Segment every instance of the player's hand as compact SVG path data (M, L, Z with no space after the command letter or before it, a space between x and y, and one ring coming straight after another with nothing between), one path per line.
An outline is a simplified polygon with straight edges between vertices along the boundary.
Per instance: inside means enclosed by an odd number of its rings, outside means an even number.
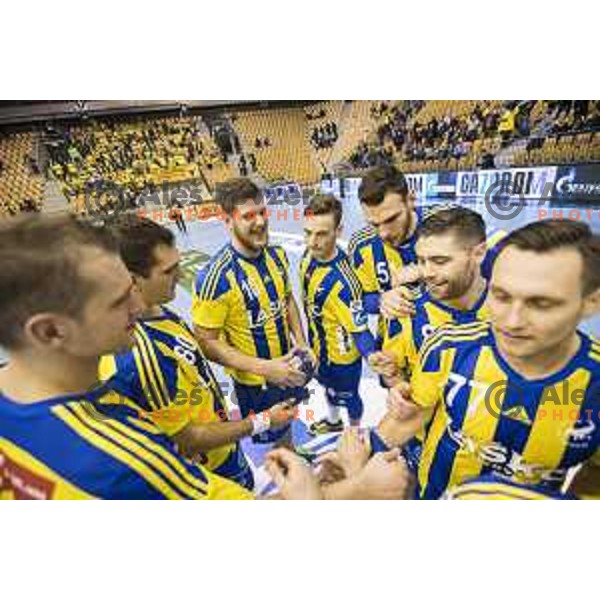
M344 470L336 459L336 454L332 452L318 458L318 467L317 476L321 485L330 485L346 479L346 474Z
M407 382L401 382L390 389L387 398L387 411L386 415L396 420L403 421L413 417L422 409L413 402L411 392L410 384Z
M293 420L297 415L297 408L286 402L282 402L272 406L269 410L271 426L275 426L276 427L281 426Z
M369 355L367 362L374 372L386 378L392 378L399 375L400 370L393 354L385 351L378 351Z
M297 344L293 347L296 349L300 349L304 352L307 353L310 358L313 362L313 364L316 364L316 357L314 353L311 348L305 343L299 343L301 344Z
M358 473L366 464L371 454L370 443L362 438L357 428L352 427L345 430L339 439L336 453L347 477L350 477Z
M371 451L369 442L363 440L357 428L347 428L339 439L337 447L335 451L323 455L318 461L326 472L333 472L341 470L345 477L351 477L359 473L368 461Z
M385 292L381 295L380 312L385 318L390 319L411 316L415 314L414 302L415 296L414 292L405 287L401 286Z
M300 387L304 385L306 378L305 374L295 366L295 357L292 356L292 352L282 357L265 361L264 377L269 383L283 388L290 387Z
M355 478L360 491L360 496L365 499L405 499L410 485L410 475L405 462L400 456L398 448L387 452L375 454Z
M390 265L390 272L392 288L395 288L417 283L422 280L422 269L416 264L409 264L400 268Z
M288 500L313 500L324 499L317 479L310 469L301 458L289 450L282 448L270 451L265 457L265 466L267 471L279 489L279 493L282 498Z

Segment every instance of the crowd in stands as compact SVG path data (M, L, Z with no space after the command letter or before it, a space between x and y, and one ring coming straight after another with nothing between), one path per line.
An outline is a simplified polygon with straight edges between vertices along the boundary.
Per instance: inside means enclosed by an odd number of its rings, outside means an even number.
M175 117L134 117L83 119L74 125L53 125L47 138L51 172L76 212L85 210L87 194L100 196L94 202L109 206L115 200L102 184L113 183L127 204L134 206L137 197L167 182L198 181L209 190L218 182L236 175L259 177L268 182L289 180L311 185L340 165L359 170L390 162L409 172L598 161L600 157L600 101L583 100L515 101L385 101L321 101L302 107L235 110L206 119L186 114ZM35 136L31 132L6 135L0 139L0 212L11 215L24 210L40 210L45 185L33 150Z
M246 177L256 172L257 170L257 166L256 157L254 153L245 154L243 152L239 157L238 168L241 176Z
M0 216L11 216L23 212L38 212L41 208L43 199L44 183L38 163L34 153L34 134L30 132L18 132L4 135L0 134Z
M257 136L255 140L255 144L254 144L256 149L265 148L269 148L271 145L271 140L267 137L262 137Z
M334 151L340 144L342 111L344 105L344 101L322 101L305 108L306 141L312 149L312 153L318 163L322 176L327 176L330 172L330 168Z
M376 130L376 138L373 143L363 142L351 156L350 161L355 168L367 168L377 162L394 159L399 162L412 161L444 161L466 157L471 151L473 143L477 140L496 136L502 130L513 130L515 117L518 111L512 106L506 106L504 112L498 107L477 103L467 112L457 111L453 113L451 108L444 114L434 114L425 121L419 113L426 103L422 101L403 101L392 105L382 103L372 107L371 114L380 123ZM518 109L525 115L526 108ZM527 127L523 118L523 130Z
M201 132L196 120L189 117L170 117L166 118L127 119L92 121L60 131L56 140L48 146L51 162L51 171L62 184L63 193L75 206L76 211L82 207L86 194L94 193L95 188L103 190L102 182L109 181L118 185L127 202L133 204L136 197L145 192L151 192L162 183L195 180L202 174L207 180L218 181L232 175L233 170L210 136Z
M319 127L314 127L311 134L311 142L314 150L330 148L338 141L338 130L337 125L334 121L330 121Z
M549 118L548 126L546 133L552 134L557 133L574 133L582 131L600 131L600 101L579 100L571 101L547 101L543 117L541 118Z
M327 111L325 107L321 104L317 105L313 105L305 107L304 110L306 117L306 119L310 121L313 120L321 119L327 116Z
M581 100L569 101L514 101L428 101L377 102L371 106L370 113L373 127L356 146L348 160L353 168L363 169L386 162L393 162L411 170L421 170L463 168L493 168L498 152L519 140L528 140L527 150L536 150L544 145L546 136L595 132L600 128L600 102ZM550 153L554 162L565 162L571 160L596 160L600 158L594 150L594 136L580 136L583 147L572 144L572 151ZM518 162L527 163L529 155L517 149L515 156ZM547 160L548 154L542 156L532 155L531 163Z

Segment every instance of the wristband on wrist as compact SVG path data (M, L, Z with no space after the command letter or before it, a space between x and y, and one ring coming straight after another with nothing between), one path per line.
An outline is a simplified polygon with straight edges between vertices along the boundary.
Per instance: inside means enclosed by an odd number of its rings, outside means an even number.
M369 429L369 437L371 448L372 454L374 454L382 452L386 452L390 450L390 448L377 432L375 428Z
M251 435L257 435L264 432L269 430L271 425L270 411L267 410L259 413L251 417L253 430Z

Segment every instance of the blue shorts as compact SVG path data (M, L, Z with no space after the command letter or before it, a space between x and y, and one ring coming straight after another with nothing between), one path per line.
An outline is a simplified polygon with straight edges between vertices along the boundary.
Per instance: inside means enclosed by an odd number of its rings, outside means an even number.
M230 455L225 462L213 470L214 473L237 483L248 490L253 491L255 482L252 470L248 461L238 442L236 448Z
M359 387L362 370L362 360L359 360L349 365L342 365L328 364L320 365L316 377L320 384L325 388L326 392L327 401L334 406L344 407L348 410L349 418L354 421L358 421L362 418L364 411L363 403L359 393Z
M281 388L273 386L245 385L234 381L234 386L237 400L242 417L246 418L252 413L256 414L263 411L271 409L276 404L288 400L302 401L309 399L309 390L303 387L287 388ZM291 422L279 428L273 429L251 437L255 443L272 443L277 441L287 434L291 427Z

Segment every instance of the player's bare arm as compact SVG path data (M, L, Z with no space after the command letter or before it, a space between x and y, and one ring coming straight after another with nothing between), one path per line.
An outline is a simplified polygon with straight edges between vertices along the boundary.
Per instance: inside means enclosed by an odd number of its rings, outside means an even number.
M400 500L406 498L411 484L408 470L404 461L399 455L399 451L395 449L388 452L375 454L357 474L338 482L322 488L324 498L329 500L354 499L377 499Z
M410 387L408 383L404 382L391 389L388 395L388 404L387 411L377 428L378 434L388 447L398 447L409 441L420 431L430 418L431 410L420 407L412 401L410 394Z
M579 498L600 499L600 466L592 461L590 461L581 467L577 473L571 486L569 491Z
M414 304L414 293L407 286L407 284L416 283L421 280L421 272L418 266L414 265L408 265L400 269L390 266L393 289L383 293L382 292L380 306L381 314L386 318L398 318L406 316L410 316L415 313Z
M306 376L294 366L291 353L276 359L266 360L244 354L223 340L218 329L211 329L195 326L195 335L202 350L208 359L229 368L252 373L265 377L272 384L282 387L297 387L303 385Z
M191 423L173 437L174 441L181 453L190 458L195 456L240 440L252 434L254 430L254 419L262 418L260 414L256 416L237 421L230 421L206 423ZM276 405L269 410L268 416L271 426L280 426L293 420L295 416L295 408L283 402Z
M403 380L399 366L393 354L387 351L383 350L371 354L368 359L369 366L379 375L382 377L386 386L390 388L399 383Z

